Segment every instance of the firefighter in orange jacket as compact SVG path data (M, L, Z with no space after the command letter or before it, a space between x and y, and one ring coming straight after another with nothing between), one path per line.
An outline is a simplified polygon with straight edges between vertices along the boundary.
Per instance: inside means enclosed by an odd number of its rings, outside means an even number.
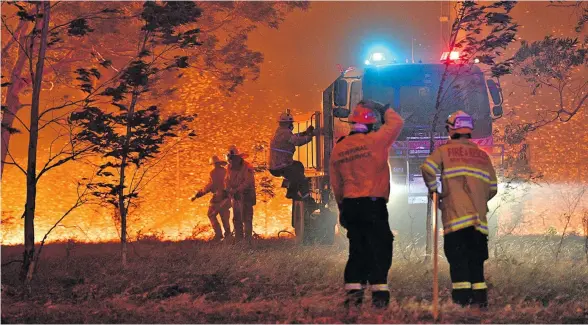
M497 178L489 156L474 143L469 140L473 129L473 121L471 117L462 111L457 111L449 116L446 122L446 127L450 137L449 141L435 150L425 161L421 167L424 180L431 193L437 191L437 174L441 174L442 190L440 197L442 201L442 219L444 230L444 250L450 266L450 274L452 282L452 298L455 303L465 306L472 304L482 307L487 307L487 288L484 278L484 261L488 259L488 250L487 239L488 231L487 216L487 202L497 194Z
M209 165L214 165L214 169L210 173L209 181L208 182L203 189L199 190L195 195L190 198L192 201L209 193L213 194L209 204L209 208L207 213L215 234L214 240L223 240L223 233L217 217L220 214L222 225L224 229L224 238L231 238L230 217L230 200L225 190L225 186L224 182L226 174L226 170L224 167L228 163L220 160L218 156L215 155L210 158Z
M384 308L388 306L390 298L387 282L388 272L392 264L393 235L389 227L387 206L390 190L390 174L388 160L389 149L398 136L403 126L403 120L395 111L374 101L366 100L358 103L349 119L352 125L350 134L339 139L333 149L330 161L330 181L340 212L340 224L346 228L349 241L349 256L344 273L345 288L347 292L345 307L360 306L363 300L365 286L369 282L372 293L372 305L377 308ZM374 110L384 116L384 123L378 131L374 131L373 127L377 120Z
M241 239L245 238L247 242L251 242L252 236L252 231L253 207L256 203L256 193L255 186L254 169L249 163L245 161L246 155L242 153L234 145L229 148L227 155L229 166L225 181L226 189L232 199L233 217L233 224L235 231L235 237L236 241L240 241Z

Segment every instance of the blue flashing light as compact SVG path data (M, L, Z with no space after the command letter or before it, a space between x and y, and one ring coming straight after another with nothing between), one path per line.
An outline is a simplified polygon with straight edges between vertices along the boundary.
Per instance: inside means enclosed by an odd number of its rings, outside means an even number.
M375 62L380 62L385 60L385 57L383 53L379 52L372 53L371 60Z

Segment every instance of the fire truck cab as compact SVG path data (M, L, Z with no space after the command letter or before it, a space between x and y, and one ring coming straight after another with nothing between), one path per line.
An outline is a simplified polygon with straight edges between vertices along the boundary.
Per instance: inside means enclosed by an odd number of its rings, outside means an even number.
M434 64L376 64L366 60L367 66L359 74L353 75L348 71L343 72L323 93L321 110L305 116L295 117L297 131L303 131L310 125L323 128L324 132L310 143L297 149L294 157L305 165L314 198L321 203L321 209L305 215L301 201L293 201L292 218L297 237L306 244L318 243L331 244L337 229L338 212L329 184L329 159L333 147L339 137L347 135L350 126L346 119L361 99L371 99L391 106L404 118L405 124L400 136L390 149L389 158L391 177L391 192L388 205L391 229L397 234L423 238L426 233L426 221L428 194L419 167L431 152L429 142L432 135L436 147L446 142L448 137L444 125L447 116L453 111L462 110L471 115L476 122L472 140L492 156L495 166L501 164L504 156L504 148L493 141L492 120L502 115L502 96L498 83L491 79L486 80L481 70L476 64L466 65L461 64L449 65L445 62ZM437 96L444 72L446 77L439 99L440 104L437 124L433 127ZM497 220L489 220L491 231L497 227ZM384 58L372 54L372 58ZM490 98L494 104L491 109Z

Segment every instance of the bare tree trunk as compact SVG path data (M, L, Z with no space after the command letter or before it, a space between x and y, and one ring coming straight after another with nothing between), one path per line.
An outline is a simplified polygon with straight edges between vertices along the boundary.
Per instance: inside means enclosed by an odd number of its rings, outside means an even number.
M125 172L128 158L128 154L130 143L132 136L132 124L135 107L140 93L139 86L134 86L130 105L128 109L126 122L127 124L125 139L123 144L119 183L119 208L121 220L121 259L123 268L125 268L127 264L127 219L129 202L125 202L124 194ZM149 31L144 34L143 42L139 52L140 54L145 50L148 38L149 38ZM131 200L130 196L127 201Z
M37 4L39 10L43 5L43 17L41 35L39 46L39 51L36 64L36 69L34 73L33 92L31 106L30 131L28 153L27 176L27 189L25 209L25 227L24 232L25 250L23 256L23 266L21 275L24 279L27 285L31 282L35 266L34 259L34 243L35 239L34 234L34 220L36 204L36 190L37 182L36 173L37 151L39 124L39 113L40 95L42 83L45 55L47 43L48 28L50 16L50 1Z
M124 194L125 171L126 161L126 154L124 154L122 160L120 169L119 188L119 195L118 193L119 201L119 211L121 219L121 259L123 268L125 268L127 264L127 242L126 233L127 235L126 226L126 220L127 210L125 205ZM129 128L127 126L127 131ZM124 141L127 143L127 140ZM128 133L127 136L128 139ZM125 149L122 150L125 151Z
M457 36L459 32L463 17L465 13L465 7L462 6L456 18L457 22L451 30L449 48L449 52L441 78L435 104L435 113L433 118L429 140L429 144L430 152L432 153L434 149L436 127L439 118L441 102L445 84L449 70L450 54L455 47ZM427 206L427 211L426 222L427 226L426 231L427 231L425 252L426 252L425 262L429 262L431 257L432 243L432 203L429 198Z
M119 187L119 208L121 219L121 258L123 267L126 267L127 263L127 222L128 206L125 201L124 195L125 173L128 157L129 146L132 135L132 126L131 128L136 103L138 99L138 89L134 88L132 95L131 104L130 104L127 115L127 126L125 140L123 147L122 157L120 170Z
M583 215L582 221L584 233L584 248L586 259L587 264L588 262L588 210L584 210Z
M2 120L3 126L12 127L16 115L21 106L19 99L19 95L22 90L27 84L25 80L21 77L25 64L27 60L27 56L21 48L19 48L17 60L11 72L10 84L7 88L5 104L9 110L3 113ZM1 151L1 157L0 178L2 177L4 169L4 162L6 158L11 135L7 128L2 127L1 134L1 141L0 145ZM27 32L19 27L14 37L18 37L18 41L22 46L26 46ZM3 49L3 54L7 49Z

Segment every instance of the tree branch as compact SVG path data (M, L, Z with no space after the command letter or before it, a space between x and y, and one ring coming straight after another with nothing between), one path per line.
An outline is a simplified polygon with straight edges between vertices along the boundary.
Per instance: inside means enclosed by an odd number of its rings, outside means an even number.
M78 183L77 191L78 197L76 201L58 220L47 232L44 236L40 244L39 250L35 257L35 261L39 261L41 254L43 248L46 240L51 232L73 211L82 205L86 202L86 198L88 187L86 186L83 192L80 195L79 189L82 184ZM38 265L38 263L35 263L35 272Z
M15 33L13 33L8 25L5 20L3 16L1 18L2 23L5 27L5 28L12 37L13 38L15 39ZM21 42L17 40L16 41L16 42L25 55L30 59L31 59L26 48L25 49L25 45L21 44ZM3 54L4 56L4 53Z
M53 31L69 25L75 21L80 19L84 19L88 20L97 19L107 20L112 19L119 19L119 17L113 17L103 16L100 14L105 14L101 11L97 11L99 12L90 13L85 16L80 16L68 22L53 26L54 27L49 30L49 32L53 32Z
M26 177L27 173L26 170L16 162L10 151L5 139L3 138L2 137L3 144L6 148L7 157L8 155L12 160L12 162L9 162L5 161L2 163L12 165L16 166Z
M57 161L53 164L49 164L50 162L46 163L42 170L39 173L36 179L36 182L38 182L41 176L52 169L62 165L69 161L74 160L86 153L90 152L94 147L95 146L91 145L83 149L69 153L68 152L68 156ZM53 161L59 156L55 156L55 158L50 160Z
M11 34L11 40L2 48L1 55L2 57L6 57L8 54L8 52L12 46L15 42L17 43L19 42L18 38L19 38L22 32L22 31L26 24L26 20L20 20L16 30L15 29L14 34Z
M9 114L13 116L16 120L20 122L23 127L29 132L30 132L30 130L24 122L18 116L18 115L10 110L8 110L4 111L5 114ZM29 105L20 105L19 109L24 106L31 106ZM18 112L18 109L17 110Z

